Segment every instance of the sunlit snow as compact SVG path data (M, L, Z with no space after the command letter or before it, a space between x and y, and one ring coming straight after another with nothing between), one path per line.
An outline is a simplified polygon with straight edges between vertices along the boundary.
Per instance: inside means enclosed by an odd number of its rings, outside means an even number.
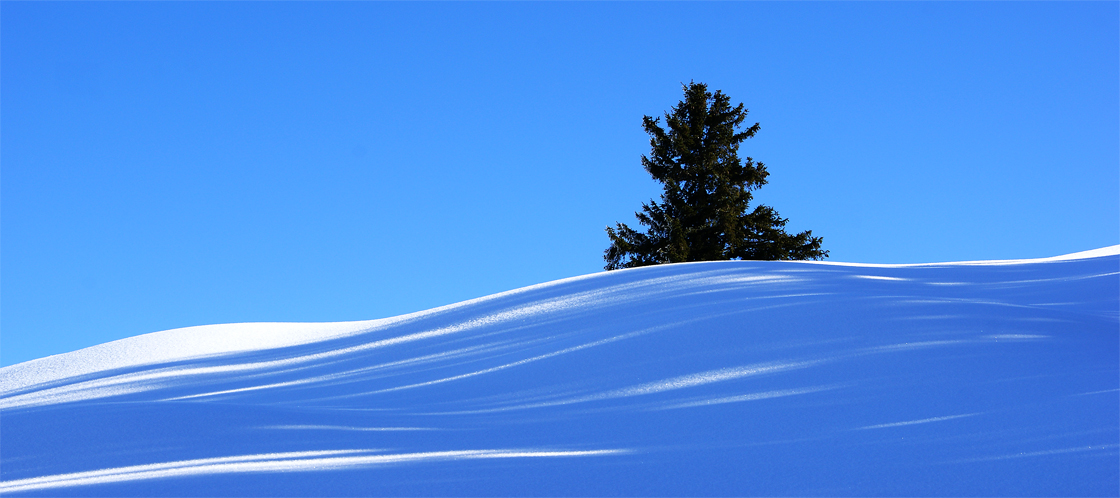
M1120 484L1120 245L1055 258L909 265L738 261L677 264L601 273L546 283L400 317L359 322L211 325L156 332L0 369L0 493L7 495L193 496L494 495L1119 495Z

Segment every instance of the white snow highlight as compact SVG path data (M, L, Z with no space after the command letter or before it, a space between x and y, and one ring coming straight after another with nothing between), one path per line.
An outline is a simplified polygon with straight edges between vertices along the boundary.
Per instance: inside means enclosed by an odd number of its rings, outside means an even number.
M965 414L928 418L924 419L890 423L866 426L858 428L861 430L874 429L888 428L906 426L951 420L975 416L981 414L977 413L968 413L970 414Z
M779 390L741 395L698 400L675 404L666 405L657 409L670 409L687 408L716 405L728 403L734 403L759 400L814 393L837 388L830 386L822 386L820 387Z
M176 477L235 473L274 472L298 472L332 470L407 462L476 459L568 457L602 456L626 453L626 450L559 451L535 450L479 450L370 455L352 455L356 453L367 453L375 450L336 450L324 451L298 452L201 459L124 467L0 482L0 493L9 493L79 486Z

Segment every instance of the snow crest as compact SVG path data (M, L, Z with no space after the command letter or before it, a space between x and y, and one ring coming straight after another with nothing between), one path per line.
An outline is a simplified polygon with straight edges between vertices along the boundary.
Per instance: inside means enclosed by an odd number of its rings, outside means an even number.
M776 495L1120 495L1120 245L1056 258L910 265L735 261L665 265L589 275L541 284L400 317L358 322L305 324L271 323L212 325L152 333L0 369L0 494L55 494L227 496L250 495Z

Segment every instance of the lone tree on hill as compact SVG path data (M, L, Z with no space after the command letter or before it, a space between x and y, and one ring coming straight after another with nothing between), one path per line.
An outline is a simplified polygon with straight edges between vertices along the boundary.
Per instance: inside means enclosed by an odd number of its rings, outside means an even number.
M643 203L642 212L634 213L640 223L648 227L647 233L640 233L621 223L605 229L612 243L605 252L606 270L679 262L740 259L751 260L819 260L828 257L828 251L821 249L822 237L812 237L811 230L792 235L784 231L787 221L769 206L760 205L748 212L753 190L766 184L768 173L764 165L748 157L742 162L737 154L740 143L759 131L759 124L740 129L748 113L742 103L732 108L728 97L719 91L709 93L705 84L692 82L684 87L685 99L665 115L667 130L658 125L661 118L643 117L643 128L650 135L651 157L642 156L642 163L647 172L665 187L660 202Z

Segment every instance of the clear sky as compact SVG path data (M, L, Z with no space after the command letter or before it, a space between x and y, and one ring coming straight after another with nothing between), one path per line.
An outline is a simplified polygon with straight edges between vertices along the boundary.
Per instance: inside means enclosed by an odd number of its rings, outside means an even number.
M683 97L680 84L699 80L745 104L762 131L739 151L767 164L771 181L755 197L790 219L790 230L812 229L836 261L893 263L1043 257L1120 244L1120 2L854 3L211 3L3 3L0 12L0 364L7 365L148 332L201 324L253 321L343 321L394 316L545 281L601 271L608 223L634 223L633 212L660 192L638 161L650 145L640 126L642 115L661 115Z

